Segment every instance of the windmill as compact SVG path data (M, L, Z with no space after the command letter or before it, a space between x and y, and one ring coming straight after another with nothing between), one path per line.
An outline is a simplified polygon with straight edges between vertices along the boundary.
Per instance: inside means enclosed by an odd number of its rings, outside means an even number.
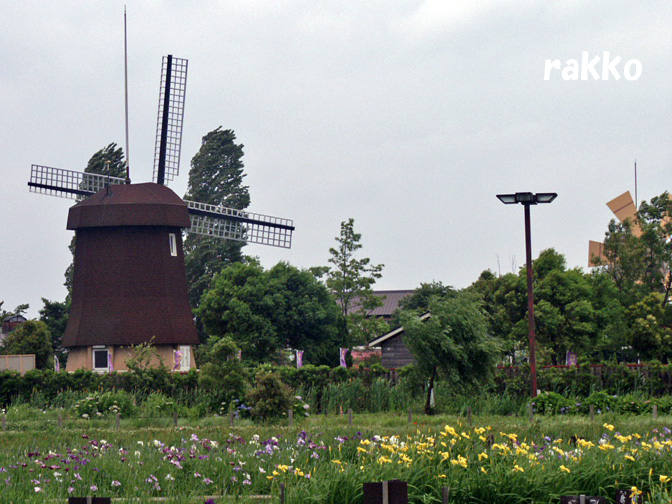
M123 370L131 353L129 346L151 341L160 357L175 369L184 370L195 366L191 347L199 342L188 300L182 240L182 231L223 239L290 248L294 226L291 220L182 199L165 185L178 176L188 61L169 55L163 58L157 124L153 178L151 183L130 184L129 174L123 178L74 171L33 164L28 185L32 192L73 199L78 202L69 209L67 228L75 231L77 243L74 260L71 310L63 341L69 352L67 371L83 368L104 372L112 369Z
M622 223L629 219L631 225L632 233L638 237L642 234L637 221L636 216L637 212L637 208L629 191L627 191L608 202L607 205L617 219ZM608 261L604 253L604 243L591 240L589 240L588 255L588 266L592 267L604 264Z

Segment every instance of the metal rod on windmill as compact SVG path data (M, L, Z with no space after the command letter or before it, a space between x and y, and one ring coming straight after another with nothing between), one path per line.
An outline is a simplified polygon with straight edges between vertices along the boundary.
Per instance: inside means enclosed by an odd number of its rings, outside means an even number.
M129 144L129 132L128 109L128 69L127 46L127 25L126 6L124 6L124 76L125 98L125 139L126 147L125 151L126 165L126 185L131 183L130 177Z

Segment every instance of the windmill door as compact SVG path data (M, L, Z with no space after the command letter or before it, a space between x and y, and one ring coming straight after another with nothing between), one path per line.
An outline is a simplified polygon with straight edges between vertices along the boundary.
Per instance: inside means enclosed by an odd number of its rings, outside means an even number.
M191 357L190 346L188 345L179 345L179 352L181 353L180 366L180 371L189 371L191 366L190 357Z

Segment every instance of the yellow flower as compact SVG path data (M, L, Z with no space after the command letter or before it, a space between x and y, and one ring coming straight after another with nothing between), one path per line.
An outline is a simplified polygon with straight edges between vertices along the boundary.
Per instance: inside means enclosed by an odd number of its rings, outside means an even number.
M483 452L479 454L478 455L478 460L481 461L484 459L488 459L489 458L487 454L488 453Z
M591 441L588 441L580 438L578 439L577 440L577 445L582 448L591 448L595 446Z
M625 455L625 459L630 461L635 462L635 458L630 455Z
M360 445L358 448L357 446L357 451L361 453L366 453L367 451L366 449L361 447Z
M513 470L515 472L524 472L524 469L518 465L516 464L515 463Z
M660 474L659 479L660 483L666 483L670 481L670 476Z
M468 464L467 465L467 460L464 456L458 455L457 459L451 459L450 461L452 465L458 465L464 468L467 468Z
M487 470L483 467L482 468L482 465L480 469L482 473L487 474Z
M338 465L342 465L342 462L338 459L333 459L332 462L333 463Z
M642 491L637 488L636 486L632 486L631 488L631 492L630 497L632 501L636 500L636 497L642 494Z
M571 472L570 469L563 465L560 465L559 469L562 471L567 472L565 473L569 473Z
M438 477L439 478L444 479L442 478L446 478L446 475L444 474L439 474Z
M614 429L614 425L609 424L604 422L603 427L606 429L610 431L613 431Z

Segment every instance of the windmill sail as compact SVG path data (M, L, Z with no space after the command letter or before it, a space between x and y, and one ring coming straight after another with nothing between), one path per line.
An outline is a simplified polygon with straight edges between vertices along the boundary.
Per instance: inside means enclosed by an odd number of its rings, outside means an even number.
M215 205L184 200L187 205L191 220L191 226L187 231L191 233L214 237L260 244L284 248L291 248L292 233L295 228L292 220L247 212Z
M153 181L162 185L167 181L172 181L179 173L181 145L186 87L188 60L169 55L163 58L162 71L157 120L157 127L153 176Z
M124 184L126 179L104 175L68 170L46 166L33 164L31 167L31 173L28 185L31 192L72 199L79 200L83 199L101 190L108 184Z

